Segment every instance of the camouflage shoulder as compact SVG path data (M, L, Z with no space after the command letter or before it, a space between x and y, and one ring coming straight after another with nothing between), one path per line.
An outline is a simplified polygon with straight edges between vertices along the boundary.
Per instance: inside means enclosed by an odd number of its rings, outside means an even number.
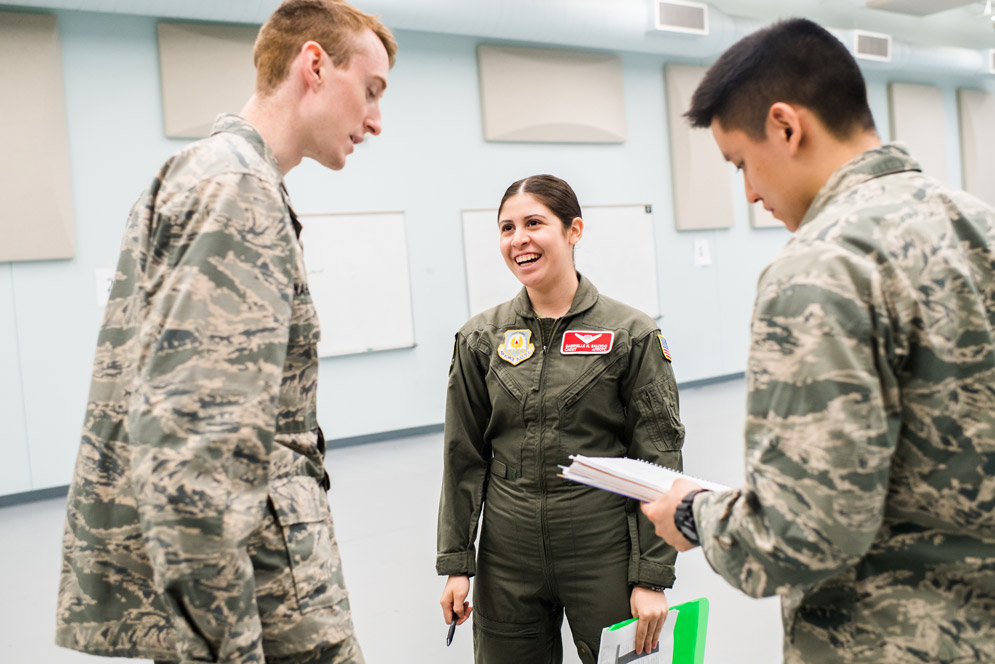
M278 172L242 137L229 133L220 133L192 143L173 155L162 169L162 179L169 182L169 188L182 190L194 187L197 183L227 175L245 175L269 184L278 189L282 181L282 175Z

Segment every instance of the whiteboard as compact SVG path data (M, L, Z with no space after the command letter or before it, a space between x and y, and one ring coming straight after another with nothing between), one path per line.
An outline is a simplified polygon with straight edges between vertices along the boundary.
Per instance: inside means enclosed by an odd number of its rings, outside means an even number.
M601 293L630 305L654 318L660 316L652 206L641 204L617 206L588 206L583 209L584 229L582 238L576 246L575 261L578 271L590 280ZM522 287L507 266L500 252L496 209L484 210L467 210L462 213L464 251L470 316L476 314L515 297Z
M415 346L410 282L404 212L371 213L299 215L303 228L301 235L309 288L321 324L321 339L318 345L318 355L324 357L409 347Z

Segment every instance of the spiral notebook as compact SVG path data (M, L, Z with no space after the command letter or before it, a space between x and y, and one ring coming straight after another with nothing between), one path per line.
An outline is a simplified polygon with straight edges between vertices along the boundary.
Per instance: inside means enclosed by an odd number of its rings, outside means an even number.
M563 472L559 475L566 479L647 502L651 502L667 491L676 479L685 478L706 489L721 491L730 487L698 478L642 460L623 457L588 457L581 455L570 455L572 462L570 466L560 466Z

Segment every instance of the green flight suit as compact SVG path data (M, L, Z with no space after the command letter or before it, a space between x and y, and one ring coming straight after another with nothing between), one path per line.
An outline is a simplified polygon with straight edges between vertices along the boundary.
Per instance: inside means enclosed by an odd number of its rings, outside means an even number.
M448 385L445 430L445 468L439 514L437 572L442 575L475 575L473 624L477 664L541 662L553 664L562 660L560 626L565 609L582 661L594 663L603 627L630 617L629 596L633 585L672 587L676 552L658 537L633 500L558 478L561 465L569 464L569 455L630 456L681 470L684 429L679 420L677 388L663 340L654 322L644 314L600 294L583 276L569 312L560 319L539 319L533 310L525 288L515 299L472 318L457 334ZM478 555L474 546L481 509L484 513Z
M977 199L924 176L904 148L893 145L867 151L841 167L819 191L795 235L759 279L747 376L746 483L743 488L700 494L693 507L706 560L728 581L751 596L782 596L785 664L819 663L960 664L995 661L995 211Z

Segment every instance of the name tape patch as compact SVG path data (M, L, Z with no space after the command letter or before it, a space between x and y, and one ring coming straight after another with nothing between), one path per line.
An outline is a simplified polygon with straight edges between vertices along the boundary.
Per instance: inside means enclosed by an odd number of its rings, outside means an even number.
M609 353L613 347L614 332L606 331L567 330L564 334L561 347L561 354L579 354L596 355Z

